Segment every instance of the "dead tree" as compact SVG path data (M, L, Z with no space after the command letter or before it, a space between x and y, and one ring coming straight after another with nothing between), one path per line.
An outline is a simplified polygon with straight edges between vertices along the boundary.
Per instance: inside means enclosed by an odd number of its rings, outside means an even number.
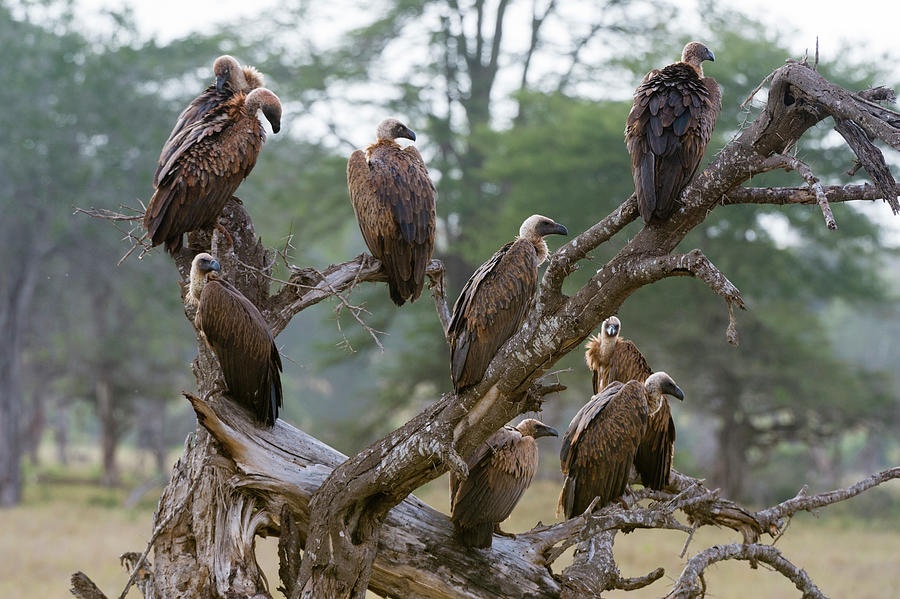
M833 85L806 63L790 62L772 74L766 106L756 119L723 149L682 195L683 208L666 223L644 228L570 297L562 293L563 282L595 248L613 237L638 216L633 197L553 254L543 278L536 301L523 327L494 357L482 381L458 394L448 392L400 428L350 458L280 420L272 430L257 430L240 409L220 396L216 360L201 342L194 366L200 394L187 396L200 421L159 502L152 536L144 553L122 556L145 599L180 596L206 598L267 597L273 594L255 561L255 535L279 534L281 591L292 598L363 598L367 587L382 596L425 599L591 597L610 589L637 589L661 578L661 568L637 579L622 579L611 554L616 531L642 527L690 531L701 525L724 525L740 533L740 542L705 549L689 560L668 596L700 597L702 571L717 560L738 559L766 563L795 583L805 597L823 597L809 577L762 537L779 535L793 514L846 499L887 480L900 477L900 467L876 474L848 488L813 496L806 493L757 513L720 497L696 480L677 474L667 492L640 490L633 499L650 499L650 505L614 506L560 524L539 527L514 539L497 538L490 549L471 553L454 541L449 519L410 495L416 488L450 470L466 476L463 456L516 415L539 408L544 395L560 386L543 384L541 378L560 357L579 347L591 331L639 288L671 276L694 276L723 298L730 316L726 337L737 344L734 308L744 308L739 290L698 249L675 254L676 245L713 210L744 203L819 205L828 228L837 227L829 203L883 198L898 212L898 188L874 139L900 150L900 115L876 103L893 99L893 92L881 88L854 93ZM231 201L224 212L235 243L220 249L217 237L191 240L194 247L211 245L229 279L260 308L277 335L298 312L333 296L358 317L346 294L356 283L382 281L378 263L364 255L327 269L295 268L276 294L269 295L274 254L262 247L242 206ZM789 153L808 128L829 117L855 153L873 184L823 187L810 168ZM742 187L751 176L774 169L795 170L806 185L789 188ZM440 265L435 261L429 271L438 316L446 329L447 312ZM104 596L81 572L72 583L77 597ZM549 568L565 548L576 545L575 563L558 574ZM187 250L175 260L185 283L191 255Z

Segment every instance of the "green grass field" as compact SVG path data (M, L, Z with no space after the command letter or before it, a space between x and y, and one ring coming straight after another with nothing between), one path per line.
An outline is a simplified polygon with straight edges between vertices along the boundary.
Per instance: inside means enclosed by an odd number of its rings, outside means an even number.
M111 597L118 596L128 576L117 562L120 552L142 551L151 531L152 514L160 489L150 489L134 509L123 508L126 491L85 484L38 482L32 477L22 506L0 512L0 597L27 597L31 599L57 599L68 596L68 576L82 569ZM900 522L870 521L830 515L826 508L818 519L806 514L797 517L778 545L789 560L804 568L827 596L866 599L900 597ZM661 565L667 570L663 579L642 590L627 594L630 599L663 597L685 562L679 558L686 536L674 531L639 531L617 537L616 554L623 576L640 576ZM799 598L799 592L784 578L765 569L751 570L746 562L730 562L711 567L706 576L710 598ZM558 488L552 481L539 481L534 484L503 528L509 532L529 530L538 520L553 522ZM705 528L696 533L686 557L714 544L740 540L734 531ZM258 557L273 587L277 580L276 538L258 541ZM419 496L442 511L447 510L447 482L445 476L420 489ZM128 596L138 598L142 595L134 588ZM617 592L608 597L626 597L626 592ZM557 570L566 565L560 560Z

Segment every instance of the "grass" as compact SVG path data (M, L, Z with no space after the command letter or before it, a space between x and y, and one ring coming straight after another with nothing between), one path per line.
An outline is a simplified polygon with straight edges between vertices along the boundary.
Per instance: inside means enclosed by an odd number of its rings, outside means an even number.
M122 489L107 489L91 484L78 484L67 470L66 484L57 483L58 476L31 472L22 506L0 511L0 597L65 598L70 574L83 569L112 599L118 596L128 576L117 559L125 551L142 551L151 532L152 514L160 489L152 489L130 510L123 506L128 493ZM880 599L891 596L900 586L900 522L831 516L826 508L818 519L806 513L798 516L778 545L787 558L804 568L827 596ZM661 565L667 571L663 579L638 592L605 594L632 599L662 597L683 568L684 560L679 558L686 536L679 532L639 530L616 538L616 556L623 576L640 576ZM708 597L721 599L755 597L796 599L800 594L787 579L763 569L752 570L746 562L729 562L711 567L707 573ZM508 533L528 530L538 521L553 522L558 485L551 481L536 481L503 527ZM738 533L706 527L697 532L684 559L711 545L739 541ZM277 586L277 538L258 541L257 555L272 587ZM440 510L447 511L447 482L445 476L423 487L417 495ZM556 572L566 566L566 556L555 565ZM133 588L128 597L138 598L142 595Z

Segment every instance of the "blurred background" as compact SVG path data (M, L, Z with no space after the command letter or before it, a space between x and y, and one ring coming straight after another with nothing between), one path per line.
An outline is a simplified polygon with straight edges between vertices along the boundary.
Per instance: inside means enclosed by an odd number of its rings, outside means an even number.
M603 0L392 0L316 2L36 1L0 0L0 46L3 65L0 162L0 595L60 597L72 571L84 569L111 594L128 578L115 561L119 552L141 550L150 534L153 507L196 419L179 392L193 389L194 335L180 304L176 270L162 251L116 264L129 247L130 223L109 224L74 213L76 207L125 211L149 200L156 159L180 110L212 80L212 62L224 52L260 69L285 106L281 134L270 135L254 171L238 191L267 247L287 248L293 264L324 267L365 250L346 191L345 166L348 153L373 141L376 124L387 115L409 124L439 190L437 257L446 263L450 302L474 269L514 235L525 216L543 212L577 234L606 215L634 191L622 134L632 91L646 71L676 61L685 42L697 38L714 50L717 60L703 67L723 88L723 105L707 160L759 113L766 91L740 108L752 90L786 59L813 55L819 35L820 72L848 89L900 84L895 28L900 10L880 2L855 2L853 12L829 2L757 2L753 13L736 1ZM900 348L900 220L882 202L832 206L840 229L827 231L817 206L719 208L680 245L684 251L698 246L743 292L751 311L738 314L740 348L727 345L725 303L693 279L672 279L643 288L622 306L622 335L637 342L654 369L669 371L688 396L672 408L678 429L675 467L756 508L791 497L804 483L819 492L900 462L897 352ZM351 297L366 306L385 352L333 301L302 312L278 339L284 357L285 419L345 453L355 453L449 390L448 351L429 298L395 310L383 286L363 285ZM900 583L900 488L894 483L827 511L828 522L798 523L797 560L829 594L880 597ZM826 183L862 182L864 173L847 176L854 158L828 120L806 134L797 152ZM551 520L560 478L554 442L542 443L541 477L506 527L514 531ZM557 364L568 390L548 400L540 419L561 429L590 395L591 378L577 350ZM620 557L626 576L670 558L676 569L683 538L633 534ZM592 255L598 268L638 230L636 223ZM446 481L442 478L422 490L422 496L446 512ZM796 174L771 173L753 180L752 185L801 185ZM589 263L566 284L573 291L592 271ZM858 582L868 569L877 569L871 591ZM848 588L836 569L854 560ZM794 596L788 583L765 596ZM742 596L739 582L718 596Z

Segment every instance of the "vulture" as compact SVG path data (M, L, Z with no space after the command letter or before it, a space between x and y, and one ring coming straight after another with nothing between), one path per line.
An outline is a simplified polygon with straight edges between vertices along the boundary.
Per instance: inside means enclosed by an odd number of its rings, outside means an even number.
M185 108L179 116L173 129L161 152L153 182L154 188L159 186L161 170L180 146L179 136L185 127L198 121L211 110L229 99L238 92L248 92L263 85L263 75L252 66L241 67L236 59L228 55L222 55L214 63L213 68L215 83L209 86Z
M372 255L381 261L388 278L390 297L397 306L416 300L423 292L426 271L434 247L436 214L435 209L436 191L423 160L417 149L412 145L402 148L394 140L398 138L416 139L415 133L397 119L389 118L380 123L376 131L377 140L364 151L356 150L351 154L347 167L347 178L350 197L362 235Z
M282 403L282 389L280 375L282 364L272 333L260 312L244 295L228 282L214 275L221 269L219 264L209 253L199 253L192 261L188 301L197 306L196 325L219 360L230 396L252 413L254 421L259 425L269 427L274 424Z
M518 329L524 320L537 287L537 269L548 257L548 247L543 237L549 234L567 235L567 229L549 218L539 215L532 215L521 224L518 237L501 248L470 277L455 303L447 335L451 350L451 377L456 390L478 383L496 352Z
M581 515L595 498L599 497L598 508L606 505L620 497L626 490L631 465L634 460L648 424L649 404L659 402L664 393L683 399L683 392L665 372L657 372L648 377L644 384L632 379L628 383L612 382L580 409L571 422L563 438L560 455L561 467L565 480L559 499L558 511L564 512L566 519Z
M721 104L720 88L715 79L703 76L702 62L706 60L714 61L714 54L703 43L691 42L684 47L681 61L671 64L660 70L653 70L646 75L634 93L634 104L627 118L625 141L632 158L633 177L640 215L646 223L668 219L674 211L681 193L694 176L710 139Z
M247 93L240 91L210 109L196 121L185 124L179 133L167 143L163 153L166 160L159 166L155 179L155 191L146 210L143 223L154 246L164 243L167 251L174 255L181 249L184 234L195 230L217 226L218 217L225 204L254 166L266 136L263 126L256 116L260 108L276 133L280 130L281 104L277 96L267 88L256 88Z
M586 346L585 361L592 371L594 394L599 393L609 384L617 381L623 383L633 380L643 383L653 372L644 356L632 341L619 337L621 326L620 320L613 315L602 323L600 336L592 336ZM638 447L634 463L645 487L661 490L668 486L674 451L676 431L668 400L661 396L658 400L649 398L649 419L645 434Z
M457 537L465 546L483 548L491 546L493 532L503 533L499 529L499 523L508 517L535 475L538 465L538 447L535 439L544 436L558 436L558 431L534 419L525 419L515 427L505 426L491 436L474 451L467 461L469 476L461 482L451 473L450 486L450 499L451 519L455 528Z

